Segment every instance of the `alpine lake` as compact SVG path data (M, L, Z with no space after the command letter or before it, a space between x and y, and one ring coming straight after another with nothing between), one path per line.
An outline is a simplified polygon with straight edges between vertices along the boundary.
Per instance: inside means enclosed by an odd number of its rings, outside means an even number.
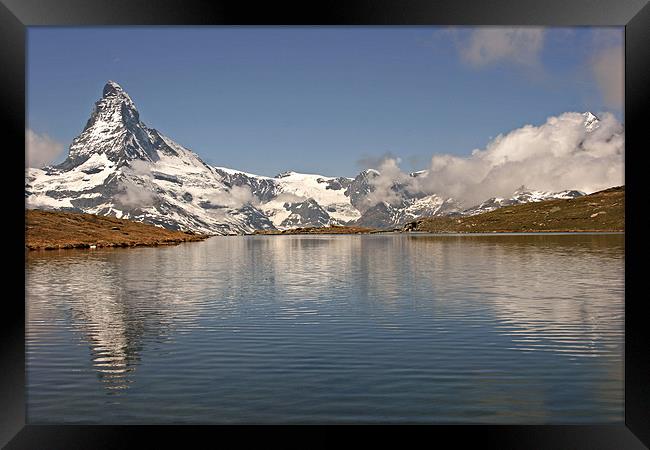
M27 422L31 424L315 423L544 424L624 423L624 233L440 235L394 234L319 236L227 236L169 247L117 249L33 251L26 254L26 356Z

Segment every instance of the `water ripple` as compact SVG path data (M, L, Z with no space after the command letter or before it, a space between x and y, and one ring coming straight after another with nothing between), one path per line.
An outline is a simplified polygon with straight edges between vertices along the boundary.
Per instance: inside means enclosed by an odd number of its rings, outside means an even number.
M624 236L618 235L455 236L409 235L374 235L370 236L317 236L227 237L174 247L30 253L26 263L27 331L26 337L28 418L31 423L346 423L350 422L535 423L622 422L623 413Z

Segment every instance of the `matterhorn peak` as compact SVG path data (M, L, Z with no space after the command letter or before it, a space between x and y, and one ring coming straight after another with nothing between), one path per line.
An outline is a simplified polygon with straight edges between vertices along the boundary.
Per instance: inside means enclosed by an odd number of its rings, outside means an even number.
M103 89L103 97L105 97L115 95L126 94L122 87L116 82L111 80L109 80L105 85Z
M113 126L120 124L125 125L136 125L139 121L139 114L131 98L116 81L109 80L105 85L102 92L102 98L95 103L95 107L91 116L86 126L88 128L98 124L113 124Z
M104 86L102 93L102 99L99 100L99 102L105 101L110 102L114 107L125 103L128 108L135 110L135 106L132 100L126 91L115 81L109 80Z
M66 170L77 166L87 160L94 154L104 154L112 161L119 165L131 159L149 159L153 157L153 131L149 130L140 120L138 111L130 97L117 82L110 80L104 85L101 98L97 101L82 133L73 140L67 160L63 162L60 167Z

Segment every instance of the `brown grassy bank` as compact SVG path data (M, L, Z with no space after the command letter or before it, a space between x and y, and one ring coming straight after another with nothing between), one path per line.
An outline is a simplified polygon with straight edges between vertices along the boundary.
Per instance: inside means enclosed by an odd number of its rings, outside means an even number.
M440 233L523 232L624 232L625 190L623 185L573 199L545 201L505 207L489 212L473 216L425 218L410 222L404 226L403 231L416 231Z
M26 230L26 248L31 250L44 249L62 249L100 247L123 247L146 246L173 245L183 242L204 240L209 236L185 232L173 231L142 223L128 220L82 213L75 213L35 210L26 210L25 214Z

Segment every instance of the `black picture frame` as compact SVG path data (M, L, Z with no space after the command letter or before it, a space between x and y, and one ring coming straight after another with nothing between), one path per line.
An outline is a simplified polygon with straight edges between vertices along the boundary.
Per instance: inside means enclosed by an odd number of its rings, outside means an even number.
M643 215L645 154L648 150L644 133L647 126L650 71L650 7L647 0L499 0L487 2L464 0L351 0L339 2L269 2L254 4L243 0L203 2L198 0L0 0L0 91L2 95L3 153L4 169L3 198L5 217L5 248L11 255L25 253L24 244L16 236L24 236L24 174L20 175L19 165L24 163L26 26L168 25L511 25L534 26L625 26L625 84L626 179L625 362L625 425L507 426L428 426L408 427L406 444L421 438L428 444L441 442L449 437L457 445L469 442L496 448L628 449L650 447L650 345L643 307L647 300L643 294L645 244ZM215 445L232 436L242 446L261 436L288 440L296 428L262 427L251 433L250 427L201 426L38 426L26 424L25 404L24 303L20 301L20 292L24 292L24 264L9 281L18 286L18 295L5 293L1 333L0 443L8 448L104 448L127 447L144 438L147 447L204 439ZM331 427L309 427L309 442L337 444L338 439ZM361 427L366 436L381 440L405 427L374 427Z

